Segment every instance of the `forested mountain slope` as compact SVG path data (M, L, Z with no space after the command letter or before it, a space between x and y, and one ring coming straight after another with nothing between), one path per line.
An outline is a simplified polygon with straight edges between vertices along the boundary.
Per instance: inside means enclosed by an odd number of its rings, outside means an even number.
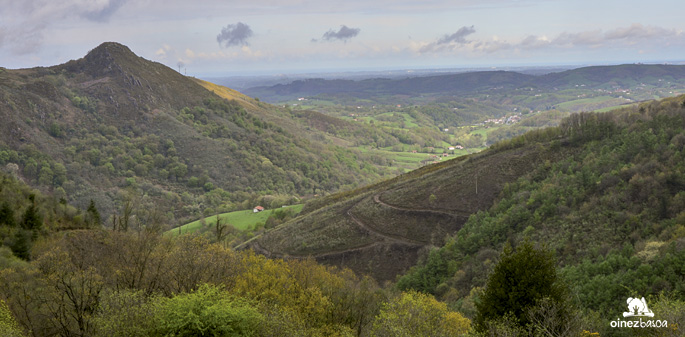
M583 260L595 261L626 247L622 254L649 259L672 250L682 251L683 193L685 182L682 160L685 119L684 96L605 114L575 113L558 127L528 133L512 140L498 143L485 152L429 166L385 182L351 192L334 195L308 204L300 217L258 237L250 243L256 250L272 256L313 256L322 262L350 267L358 272L369 273L380 279L390 279L417 261L422 251L445 244L441 250L432 252L426 263L417 267L399 282L403 286L445 295L452 287L461 296L468 295L471 287L482 285L489 270L487 261L496 257L504 242L530 237L536 241L546 242L558 253L561 263L577 273L590 272L577 263ZM676 278L655 282L667 288L677 286Z
M474 300L474 290L485 285L486 278L505 242L514 245L525 240L544 244L555 253L561 273L581 308L606 319L616 319L624 309L626 298L638 295L647 297L662 294L682 301L685 287L685 118L685 95L611 113L571 115L556 131L565 136L566 144L553 139L549 144L563 151L574 149L560 160L546 162L504 188L492 206L471 216L459 232L449 238L442 248L431 251L428 257L398 281L401 289L417 289L435 294L468 312ZM498 146L511 147L520 140L515 139Z
M53 67L12 70L0 68L0 163L6 170L8 164L16 164L16 174L30 183L84 208L92 198L105 215L116 213L129 194L135 194L143 208L159 210L163 222L170 223L181 217L195 217L231 207L256 195L280 195L286 198L332 191L374 181L387 172L372 163L362 154L335 145L328 134L310 126L309 122L286 110L256 101L228 89L183 76L170 68L137 56L126 47L116 43L104 43L87 54L84 58ZM352 131L357 128L341 121Z

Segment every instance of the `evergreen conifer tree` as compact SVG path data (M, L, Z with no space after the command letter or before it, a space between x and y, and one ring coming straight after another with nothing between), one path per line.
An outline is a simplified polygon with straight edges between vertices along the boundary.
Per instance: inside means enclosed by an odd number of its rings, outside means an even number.
M101 224L101 220L100 215L97 209L93 200L91 199L88 207L86 211L87 214L87 218L88 226L92 227L95 226L100 226Z
M42 220L38 211L35 200L35 195L31 194L29 197L30 203L23 215L21 223L21 227L26 230L32 230L36 231L40 229L42 225Z
M14 236L13 241L10 245L10 248L15 256L24 260L29 260L30 256L31 239L30 237L31 235L29 231L23 230L17 230Z
M552 252L545 249L537 249L530 241L525 241L514 250L508 243L504 248L499 261L488 279L485 289L476 305L477 313L473 323L477 332L487 332L489 322L498 320L507 317L520 327L525 328L529 327L531 310L543 301L552 303L561 308L568 308L567 303L568 291L557 276L556 269L556 262ZM560 315L569 314L560 311Z
M3 202L2 206L0 208L0 226L16 227L16 222L13 209L11 208L7 202Z

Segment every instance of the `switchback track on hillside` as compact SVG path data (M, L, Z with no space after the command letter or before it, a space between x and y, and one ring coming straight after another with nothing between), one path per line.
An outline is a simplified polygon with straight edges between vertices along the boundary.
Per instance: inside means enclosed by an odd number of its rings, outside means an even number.
M398 210L404 211L421 212L436 214L446 215L454 217L467 217L473 213L465 210L455 210L445 211L432 209L412 208L403 207L389 204L381 200L381 196L383 192L374 195L373 200L377 203L386 207L392 208Z
M425 246L427 243L400 236L382 232L365 224L350 212L351 206L344 214L349 218L358 226L362 229L379 238L381 240L351 248L338 250L329 251L324 253L312 254L284 254L270 251L260 246L257 239L252 243L251 243L254 250L264 255L279 258L303 258L312 257L316 258L333 255L346 253L365 249L385 243L392 243L410 246ZM378 201L375 195L374 200L385 207L397 208Z
M345 214L355 223L362 228L378 236L388 240L403 244L416 245L424 245L427 243L414 240L404 237L387 233L384 233L373 228L365 224L356 217L348 210Z
M269 250L260 245L258 240L254 240L249 244L254 251L271 258L292 259L300 259L313 258L319 261L330 260L340 260L344 262L346 256L352 256L347 258L356 261L361 259L369 252L374 253L391 251L403 247L411 252L417 252L432 243L421 241L403 236L385 232L366 224L352 213L350 210L360 203L363 199L358 201L345 211L344 215L360 228L364 231L375 237L375 241L351 248L332 250L320 253L304 254L294 254L277 252ZM463 218L468 216L466 211L448 212L430 209L413 209L387 204L380 199L380 192L371 198L374 202L380 206L402 211L421 212L432 214L446 215L456 218L461 218L461 223L466 222Z
M311 257L322 263L349 268L360 274L369 274L380 281L391 280L414 265L424 253L432 247L439 246L460 230L472 214L491 207L506 184L532 172L542 164L547 165L574 152L572 147L564 151L552 150L549 144L534 144L484 152L425 167L395 178L359 189L334 195L315 201L310 209L299 217L277 227L242 245L272 257L296 258ZM479 176L484 179L472 179Z

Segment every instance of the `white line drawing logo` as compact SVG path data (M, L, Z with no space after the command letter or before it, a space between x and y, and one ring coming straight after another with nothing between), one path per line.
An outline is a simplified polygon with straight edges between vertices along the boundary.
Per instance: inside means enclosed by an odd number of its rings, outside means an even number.
M654 317L654 313L648 308L644 296L640 299L631 297L627 299L628 308L628 312L623 312L623 317L645 316L650 317Z

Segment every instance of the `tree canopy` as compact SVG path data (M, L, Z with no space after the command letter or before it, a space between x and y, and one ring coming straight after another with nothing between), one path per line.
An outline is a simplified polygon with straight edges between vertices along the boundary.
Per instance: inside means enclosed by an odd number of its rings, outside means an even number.
M499 261L488 279L485 289L476 304L477 313L474 322L475 330L480 331L486 331L489 321L495 321L509 315L519 326L528 326L531 322L528 312L543 300L549 300L560 305L567 301L568 292L561 282L556 271L556 261L553 255L549 250L542 248L537 248L529 241L525 241L515 248L508 245L504 247Z

